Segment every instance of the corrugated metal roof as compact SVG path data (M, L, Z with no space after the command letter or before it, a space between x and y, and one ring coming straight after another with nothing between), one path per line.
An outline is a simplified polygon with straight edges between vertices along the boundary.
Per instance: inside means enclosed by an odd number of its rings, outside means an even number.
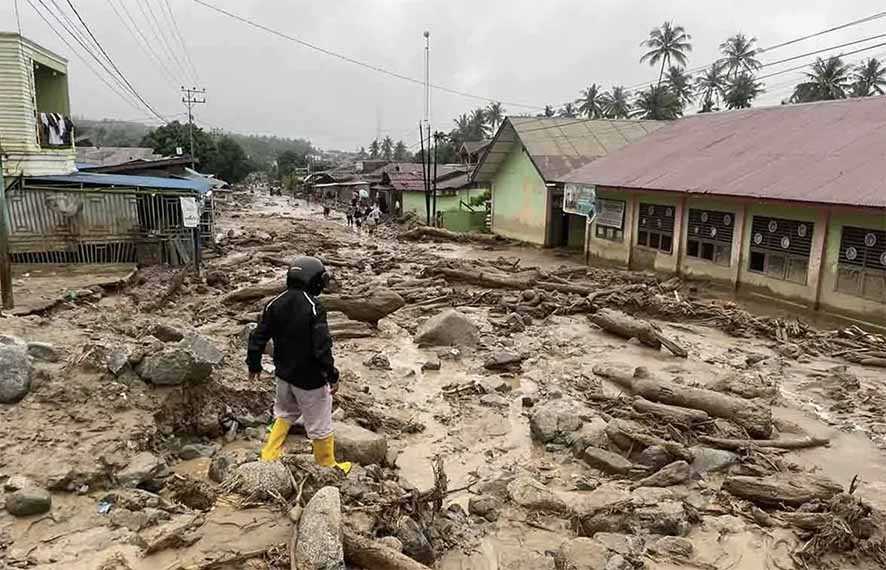
M162 158L162 155L156 154L151 148L139 147L76 147L76 158L77 162L88 163L97 166L103 166L116 165L140 159L143 160L156 160Z
M863 98L697 115L681 119L638 142L565 175L563 181L638 189L662 190L754 198L886 208L886 97Z
M529 117L507 117L493 140L486 148L475 171L474 179L480 181L490 181L517 141L521 143L546 181L555 181L569 172L637 140L662 127L667 123L656 121Z
M211 185L208 181L200 180L189 180L155 177L80 172L67 175L55 175L26 177L27 182L44 182L58 184L79 184L93 186L154 189L167 189L196 191L204 193L210 190Z

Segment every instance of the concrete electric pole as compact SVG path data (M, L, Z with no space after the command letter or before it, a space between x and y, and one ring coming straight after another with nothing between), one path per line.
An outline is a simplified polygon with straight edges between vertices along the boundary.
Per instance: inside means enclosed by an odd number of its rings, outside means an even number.
M193 114L192 109L195 104L206 104L205 96L206 90L194 87L189 89L181 86L181 90L184 95L181 101L186 105L188 112L188 123L191 163L191 168L195 170L195 160L193 134Z
M12 309L14 304L12 286L12 281L11 262L9 248L9 234L10 226L6 196L6 187L3 172L3 163L4 159L2 147L0 147L0 288L2 296L2 309Z

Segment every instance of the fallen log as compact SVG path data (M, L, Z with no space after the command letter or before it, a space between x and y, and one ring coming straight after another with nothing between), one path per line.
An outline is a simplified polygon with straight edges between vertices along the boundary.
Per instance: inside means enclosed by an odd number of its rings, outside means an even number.
M401 296L393 291L385 289L375 289L366 294L358 296L338 295L324 295L319 298L328 311L340 311L351 319L376 325L379 320L403 307L406 303Z
M671 405L705 411L712 416L732 420L747 430L752 437L767 438L772 434L772 415L771 408L758 403L730 396L706 389L683 386L661 379L632 375L615 367L598 365L593 368L594 373L610 380L634 394L653 401Z
M783 505L797 507L810 501L817 500L827 501L837 494L843 491L842 486L828 478L802 473L789 475L781 474L765 477L735 476L727 477L722 486L723 490L737 497L748 500L762 506L779 506Z
M698 436L701 442L720 449L730 450L734 450L750 448L773 448L789 450L823 446L829 445L829 438L808 437L760 440L742 439L734 439L720 438L705 436Z
M544 290L583 295L590 295L593 290L593 288L589 286L570 283L562 283L546 281L540 281L535 283L535 287Z
M365 338L373 336L376 331L369 324L362 322L350 320L330 320L328 323L330 334L334 340L340 340L358 338Z
M689 353L681 346L667 338L650 323L633 317L622 312L606 308L602 308L588 317L592 322L605 330L627 339L636 338L645 345L659 350L663 344L671 352L677 356L685 358Z
M244 252L231 255L208 264L214 268L227 268L242 264L251 260L254 255L250 252Z
M640 426L634 422L617 419L609 422L605 429L606 437L617 446L627 451L644 449L648 447L657 446L661 447L670 455L676 459L684 460L691 463L693 459L693 455L686 447L679 443L642 432Z
M496 274L485 272L470 271L460 270L442 267L430 267L427 272L443 276L450 281L458 281L486 288L496 288L525 290L530 289L535 285L535 281L526 279L516 279L505 274Z
M286 290L286 285L283 279L276 280L245 287L231 292L222 297L222 303L227 304L250 301L279 294Z
M702 410L694 409L653 402L637 396L633 401L633 408L639 412L646 412L674 422L689 425L696 423L706 422L711 419L709 414Z
M504 244L506 240L492 234L482 234L473 232L463 233L453 232L445 229L426 226L418 226L399 235L403 239L416 241L431 238L443 239L451 241L466 242L472 241L479 242Z
M778 513L778 516L785 522L802 530L808 530L812 531L820 529L832 519L828 514L796 511L798 512L786 512Z
M343 536L344 558L349 564L372 570L430 570L428 567L391 548L386 547L378 542L359 535L348 529L344 529Z
M646 288L646 284L634 284L598 290L590 293L587 298L588 304L593 304L597 298L610 295L616 293L624 293Z

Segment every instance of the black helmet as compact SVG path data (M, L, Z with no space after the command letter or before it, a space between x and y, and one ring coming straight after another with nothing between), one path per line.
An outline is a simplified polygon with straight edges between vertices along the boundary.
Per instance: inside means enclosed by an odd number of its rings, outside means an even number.
M303 290L313 295L319 295L327 284L329 280L329 276L322 262L315 257L307 256L299 256L293 260L292 265L288 271L287 276L287 287L299 289Z

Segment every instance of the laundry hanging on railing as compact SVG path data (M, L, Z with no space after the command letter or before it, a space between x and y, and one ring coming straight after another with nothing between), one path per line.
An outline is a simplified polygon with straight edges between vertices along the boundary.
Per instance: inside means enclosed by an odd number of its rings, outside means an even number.
M73 124L69 118L57 113L52 113L40 112L38 128L40 132L40 141L42 146L70 146L72 143L73 129Z

